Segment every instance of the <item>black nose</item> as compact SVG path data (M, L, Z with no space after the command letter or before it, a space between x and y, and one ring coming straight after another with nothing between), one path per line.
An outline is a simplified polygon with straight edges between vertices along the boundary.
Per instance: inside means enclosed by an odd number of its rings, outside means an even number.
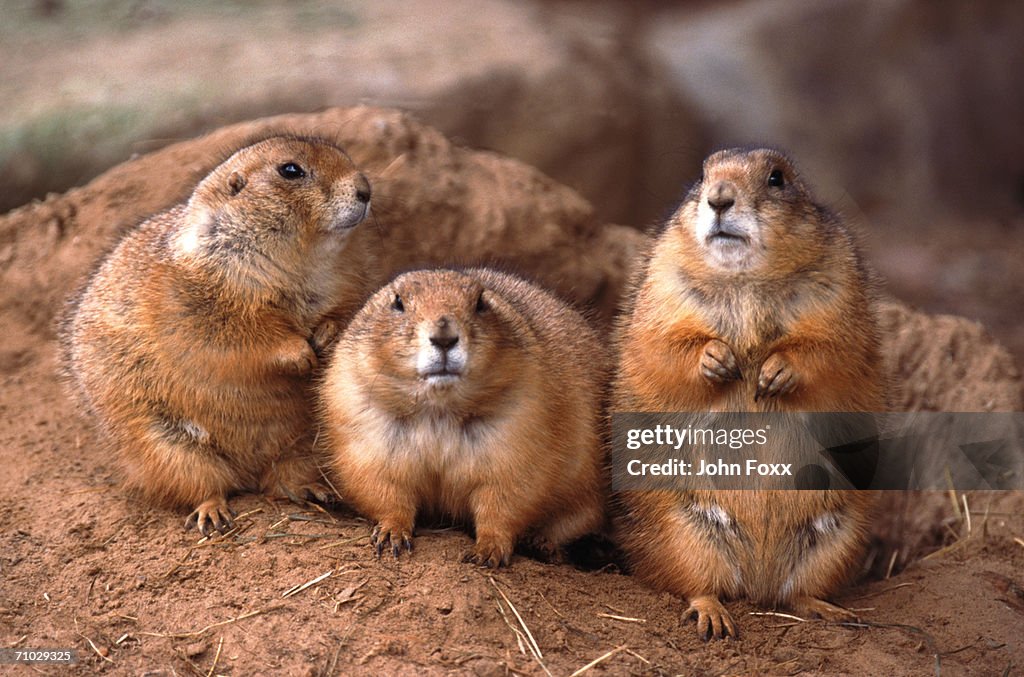
M432 344L446 351L448 350L458 343L458 335L438 334L431 335L429 339Z
M736 186L730 181L724 180L720 180L711 185L707 194L707 200L708 204L716 213L720 215L734 205L737 191Z
M718 195L713 197L709 196L707 202L712 209L719 214L724 212L734 205L735 201L733 198L722 195Z

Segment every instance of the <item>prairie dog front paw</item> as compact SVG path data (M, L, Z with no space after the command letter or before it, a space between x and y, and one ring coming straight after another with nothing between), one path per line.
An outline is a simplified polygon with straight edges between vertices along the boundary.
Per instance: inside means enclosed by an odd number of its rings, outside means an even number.
M300 376L305 376L310 374L315 370L319 363L317 356L309 342L297 337L279 347L273 358L273 363L282 373Z
M743 379L733 350L729 345L719 339L711 339L705 344L700 363L700 371L702 376L712 383L720 384Z
M755 393L755 401L771 397L777 397L789 394L794 390L798 382L798 376L791 362L781 353L773 353L763 364L758 377L757 389Z

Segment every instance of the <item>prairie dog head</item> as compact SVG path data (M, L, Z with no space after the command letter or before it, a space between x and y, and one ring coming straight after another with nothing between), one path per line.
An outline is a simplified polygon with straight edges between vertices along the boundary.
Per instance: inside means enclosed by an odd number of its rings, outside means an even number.
M407 272L375 294L353 322L347 334L354 335L359 347L359 366L375 397L387 399L393 407L410 411L419 406L470 404L483 407L492 395L502 392L518 377L522 377L523 322L518 313L497 294L467 274L446 270Z
M780 274L799 267L821 249L822 226L828 219L827 213L817 206L791 161L782 152L766 149L745 151L733 149L716 152L705 160L701 179L691 190L683 204L669 222L681 237L691 240L704 265L718 273L731 274L769 270Z
M197 186L186 207L184 222L172 239L173 254L179 261L203 263L209 261L235 268L242 276L272 282L282 276L305 274L311 267L326 263L343 247L353 228L369 215L371 190L369 183L340 148L327 141L311 138L273 137L240 149L215 169Z

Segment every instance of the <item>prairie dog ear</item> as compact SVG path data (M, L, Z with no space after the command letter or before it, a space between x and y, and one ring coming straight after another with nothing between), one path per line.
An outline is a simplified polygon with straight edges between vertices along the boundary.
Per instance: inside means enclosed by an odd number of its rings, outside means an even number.
M232 172L228 179L228 187L232 196L236 195L242 191L246 185L247 182L244 176L237 172Z
M475 312L478 314L483 314L491 310L491 306L493 299L493 294L489 291L485 289L481 289L478 295L475 307Z
M510 321L517 322L521 316L518 310L513 306L500 294L491 289L485 287L481 291L476 301L474 311L475 315L479 317L486 317L492 314L504 321Z

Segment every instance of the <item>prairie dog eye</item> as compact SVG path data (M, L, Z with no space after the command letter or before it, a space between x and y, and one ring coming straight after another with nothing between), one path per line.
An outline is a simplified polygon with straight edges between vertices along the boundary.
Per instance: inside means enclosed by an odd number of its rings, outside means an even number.
M399 313L403 313L405 309L404 304L399 294L395 294L395 296L392 304L392 308Z
M288 162L279 166L277 170L280 176L286 179L291 180L299 179L306 176L305 170L297 164L293 162Z
M781 188L785 186L785 181L783 172L779 169L773 169L770 173L768 179L768 185L771 187Z

